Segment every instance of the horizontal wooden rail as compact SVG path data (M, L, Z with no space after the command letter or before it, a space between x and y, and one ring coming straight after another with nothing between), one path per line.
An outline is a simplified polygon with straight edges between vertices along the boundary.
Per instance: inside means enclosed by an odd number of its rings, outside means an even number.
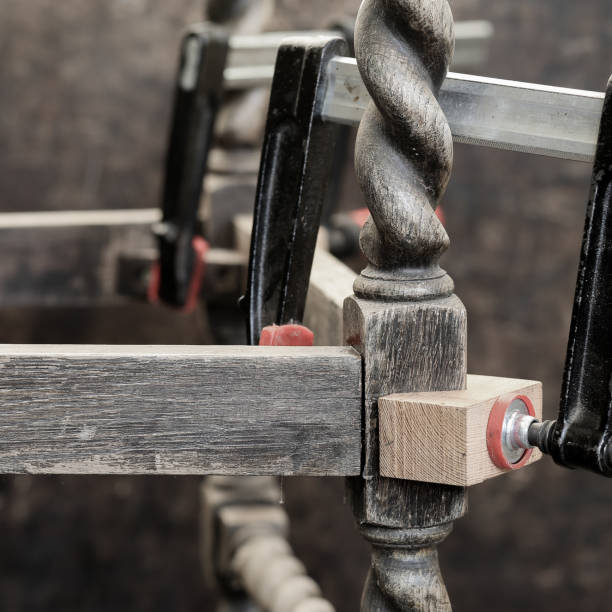
M86 306L112 304L122 301L117 291L119 257L126 250L136 251L154 247L151 225L161 217L157 209L135 209L131 210L116 210L8 213L0 214L0 257L3 263L0 269L0 307L31 306Z
M360 471L361 425L361 360L352 348L328 347L168 346L0 345L0 473L65 474L120 474L357 475Z
M344 300L353 293L353 285L356 275L351 269L327 251L320 249L316 249L314 258L304 315L305 323L315 334L315 345L344 345L343 324L343 308Z
M150 226L161 217L157 209L118 210L6 213L0 214L0 257L4 263L0 270L0 307L43 306L100 306L121 303L126 299L120 295L120 258L124 256L134 261L149 257L152 262L157 253ZM321 248L315 254L306 311L307 324L319 332L315 340L320 345L338 345L342 343L342 304L345 297L351 294L355 275L348 267ZM251 215L240 215L235 218L236 252L212 248L207 254L207 265L247 265L252 219Z

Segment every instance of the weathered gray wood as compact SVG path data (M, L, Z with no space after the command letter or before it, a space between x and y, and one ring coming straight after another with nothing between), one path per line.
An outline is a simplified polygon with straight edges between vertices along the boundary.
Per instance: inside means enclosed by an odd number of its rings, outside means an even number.
M422 611L450 611L450 604L438 564L436 546L451 531L451 522L462 515L467 507L464 488L396 480L379 476L378 397L391 392L452 390L466 387L466 316L464 306L453 294L453 281L438 265L438 259L448 246L448 236L433 213L447 183L452 163L452 137L436 97L449 65L453 47L452 16L446 0L365 0L360 7L356 29L356 61L372 99L360 125L356 146L356 172L371 213L361 235L361 245L369 264L354 284L355 296L347 299L345 306L345 341L359 350L365 359L365 454L364 477L348 480L353 506L364 537L373 544L372 565L361 603L362 612Z
M98 306L120 304L128 298L146 299L148 276L151 266L159 255L151 231L151 225L161 217L158 209L135 209L131 210L38 212L0 214L0 257L4 263L0 270L0 307L39 306ZM208 297L228 284L228 267L246 267L248 257L227 249L212 248L206 252L206 270L202 291ZM231 226L231 216L218 214L217 227L207 218L202 219L210 231L219 226ZM242 184L233 185L230 195L235 199L242 193L243 205L250 190L242 190ZM210 198L228 198L228 192L215 185L209 192ZM215 244L228 243L218 234L214 234Z
M494 406L504 403L507 407L517 397L530 399L537 420L542 421L542 386L540 382L488 376L467 375L467 389L436 392L401 393L378 398L379 451L380 474L386 477L470 487L489 479L508 474L509 470L498 467L491 458L488 448L488 425ZM531 449L514 468L519 469L538 461L542 456L538 449Z
M305 325L315 333L315 344L322 346L335 346L344 344L343 331L343 307L344 301L352 292L352 288L356 275L353 271L331 254L319 248L315 252L305 310Z
M0 350L0 473L135 474L347 475L359 473L361 445L361 359L349 348L161 346L151 347L60 345L1 345Z
M122 300L117 293L119 255L126 250L146 249L154 246L150 228L152 223L158 220L160 213L154 209L133 210L8 213L0 214L0 307L19 306L43 306L109 304Z
M365 461L363 469L364 480L355 484L365 489L356 499L359 503L356 509L359 521L400 527L407 526L405 508L413 494L412 488L404 482L379 477L378 398L395 393L464 389L466 385L466 312L460 300L454 295L430 302L383 303L351 296L346 300L344 325L345 343L355 348L364 356L365 436ZM452 495L446 495L435 514L444 512L443 507L446 502L449 510L455 513L456 501ZM380 495L386 488L405 503L396 503L397 498L384 504L388 495ZM414 516L415 525L420 525L421 517Z

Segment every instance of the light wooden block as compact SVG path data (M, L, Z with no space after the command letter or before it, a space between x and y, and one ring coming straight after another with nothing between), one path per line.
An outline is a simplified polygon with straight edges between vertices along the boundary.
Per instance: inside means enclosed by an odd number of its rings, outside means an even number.
M498 400L510 400L518 395L527 396L533 404L537 419L542 419L542 387L540 382L482 376L468 375L467 390L429 393L411 393L390 395L379 399L380 470L382 476L394 478L463 486L473 485L507 472L493 464L487 449L486 431L491 409ZM541 452L534 448L526 466L541 458Z

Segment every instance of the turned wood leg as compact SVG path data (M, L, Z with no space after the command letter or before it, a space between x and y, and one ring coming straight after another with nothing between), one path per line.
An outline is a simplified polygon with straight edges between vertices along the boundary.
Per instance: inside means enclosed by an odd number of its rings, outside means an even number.
M360 609L370 611L405 610L450 611L451 607L438 564L437 544L444 540L452 529L451 523L425 529L392 529L370 526L362 526L361 533L372 544L372 565L365 586Z
M364 360L364 452L362 477L347 481L353 508L361 533L372 543L372 567L362 599L362 612L405 610L429 612L450 610L450 603L439 568L436 547L452 529L452 522L466 511L465 488L384 478L379 475L378 398L391 393L464 389L466 384L466 310L453 292L453 281L438 265L439 256L448 248L449 238L434 213L446 186L452 168L452 135L436 99L448 69L454 46L452 13L446 0L363 0L357 19L355 45L358 67L372 100L361 122L357 138L355 158L356 173L371 214L362 231L359 243L369 264L354 283L355 295L346 299L344 310L344 342L358 349Z

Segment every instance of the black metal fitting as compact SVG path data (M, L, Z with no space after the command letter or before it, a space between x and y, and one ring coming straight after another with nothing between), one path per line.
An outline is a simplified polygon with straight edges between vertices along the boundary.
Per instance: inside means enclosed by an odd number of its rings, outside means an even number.
M247 316L247 334L249 344L257 344L261 331L266 325L302 321L315 246L326 192L333 169L333 161L339 126L323 121L321 115L327 85L327 65L332 58L348 53L346 42L338 37L317 36L291 40L280 46L273 80L256 195L247 289L243 303Z
M214 122L222 100L223 76L229 47L228 36L224 29L207 24L197 24L188 30L182 41L168 149L166 158L162 205L162 221L154 226L153 230L158 240L160 260L160 275L159 298L167 304L179 307L185 306L193 278L194 254L192 243L197 227L197 217L204 173L212 140Z
M548 421L540 422L536 421L531 424L527 433L527 437L529 445L539 448L544 454L550 454L552 446L552 439L554 432L556 421Z

